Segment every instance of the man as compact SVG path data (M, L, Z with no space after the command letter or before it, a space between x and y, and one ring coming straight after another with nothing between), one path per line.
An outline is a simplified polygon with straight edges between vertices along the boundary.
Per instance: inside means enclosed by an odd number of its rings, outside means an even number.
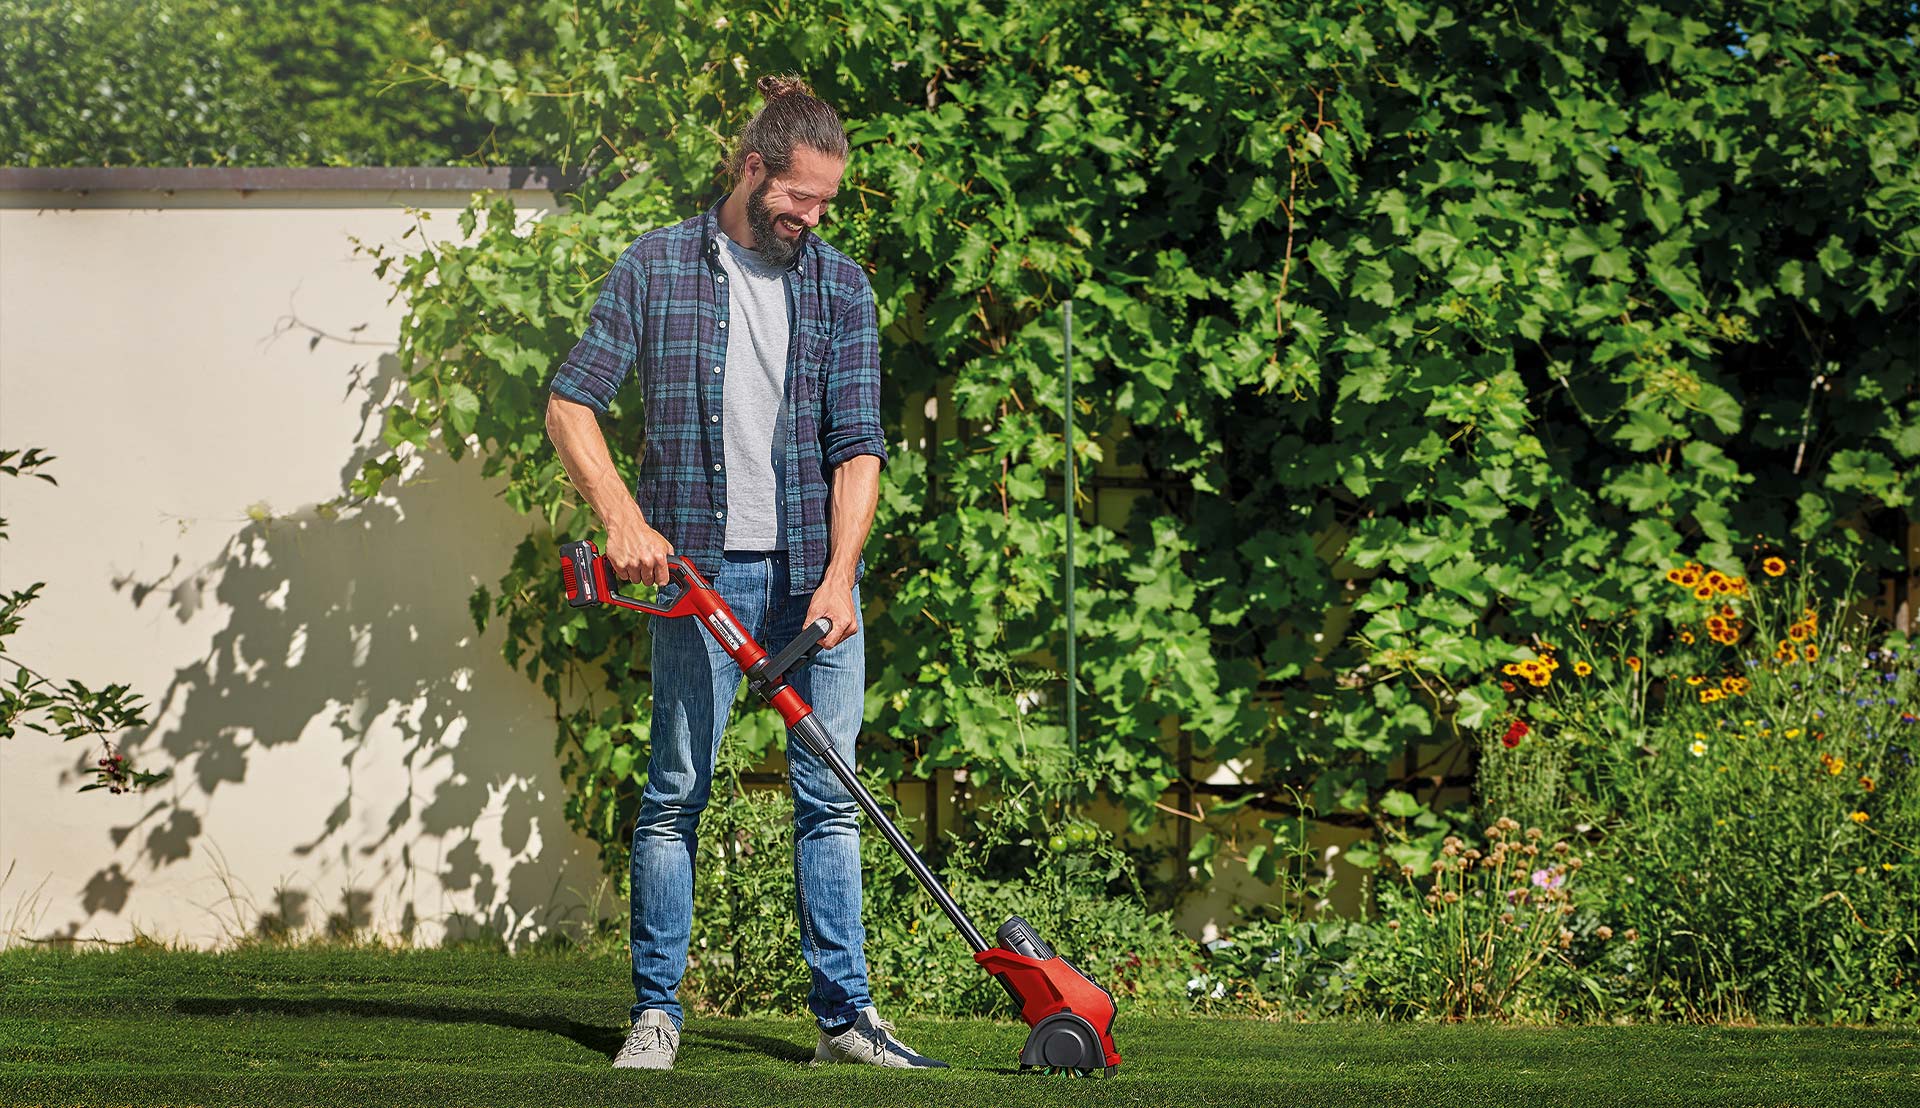
M684 554L708 578L754 637L775 650L823 615L833 625L813 663L790 678L850 765L864 714L864 647L858 586L886 453L879 422L878 336L873 292L861 267L811 233L840 184L849 148L838 115L795 77L760 80L767 101L738 136L729 166L736 183L730 194L699 217L640 236L619 258L592 309L586 331L550 383L547 429L568 473L607 529L606 556L624 580L669 586L666 558ZM649 772L631 844L632 1028L613 1065L620 1068L672 1068L683 1016L675 994L684 972L691 924L696 833L730 706L743 679L736 665L696 620L651 620L653 703ZM789 777L795 808L795 864L802 949L812 975L808 1003L821 1028L814 1059L902 1067L943 1066L904 1047L871 1004L864 958L857 808L851 795L818 757L789 742ZM596 419L637 362L646 428L636 497L623 488Z

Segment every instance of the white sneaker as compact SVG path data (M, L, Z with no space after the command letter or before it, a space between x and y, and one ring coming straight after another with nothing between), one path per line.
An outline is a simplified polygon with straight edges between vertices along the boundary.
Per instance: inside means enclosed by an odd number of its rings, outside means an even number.
M854 1026L836 1036L829 1037L825 1030L821 1030L814 1058L815 1063L836 1062L850 1062L893 1068L947 1068L947 1063L928 1058L908 1048L895 1037L893 1025L880 1017L875 1006L861 1008Z
M642 1012L613 1061L614 1068L627 1068L667 1070L672 1068L676 1056L680 1038L680 1032L666 1013L656 1009L647 1009Z

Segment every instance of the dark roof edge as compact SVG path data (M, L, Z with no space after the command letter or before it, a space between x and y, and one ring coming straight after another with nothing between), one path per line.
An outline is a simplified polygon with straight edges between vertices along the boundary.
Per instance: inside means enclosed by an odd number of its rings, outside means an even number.
M420 191L536 190L560 193L577 187L586 175L553 167L94 167L52 168L0 167L0 191L51 190L90 191L125 190L165 191L342 191L365 190Z

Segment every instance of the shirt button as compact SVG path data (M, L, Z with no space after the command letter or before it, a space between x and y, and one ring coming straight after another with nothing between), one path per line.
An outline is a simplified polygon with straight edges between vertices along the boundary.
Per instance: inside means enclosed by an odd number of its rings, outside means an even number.
M718 326L723 329L727 327L728 324L726 320L723 319L718 322Z
M721 511L716 511L715 514L716 519L723 518L725 512Z
M713 372L717 374L722 371L722 367L718 366L713 366Z
M713 469L717 472L722 469L722 465L719 463L714 463Z
M721 283L725 283L726 277L723 273L722 275L717 275L717 281Z
M710 422L715 422L716 424L719 420L719 417L717 414L710 417Z

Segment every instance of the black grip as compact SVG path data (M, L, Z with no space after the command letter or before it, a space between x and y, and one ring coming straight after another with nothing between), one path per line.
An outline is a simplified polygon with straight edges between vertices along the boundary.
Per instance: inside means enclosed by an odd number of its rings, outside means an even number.
M778 680L820 652L822 639L832 630L832 622L827 616L822 616L809 625L777 655L765 662L763 672L769 680Z
M684 590L693 588L696 578L691 571L691 564L684 556L674 555L665 560L670 584L678 577ZM635 608L657 615L672 615L673 605L630 600L626 602Z

